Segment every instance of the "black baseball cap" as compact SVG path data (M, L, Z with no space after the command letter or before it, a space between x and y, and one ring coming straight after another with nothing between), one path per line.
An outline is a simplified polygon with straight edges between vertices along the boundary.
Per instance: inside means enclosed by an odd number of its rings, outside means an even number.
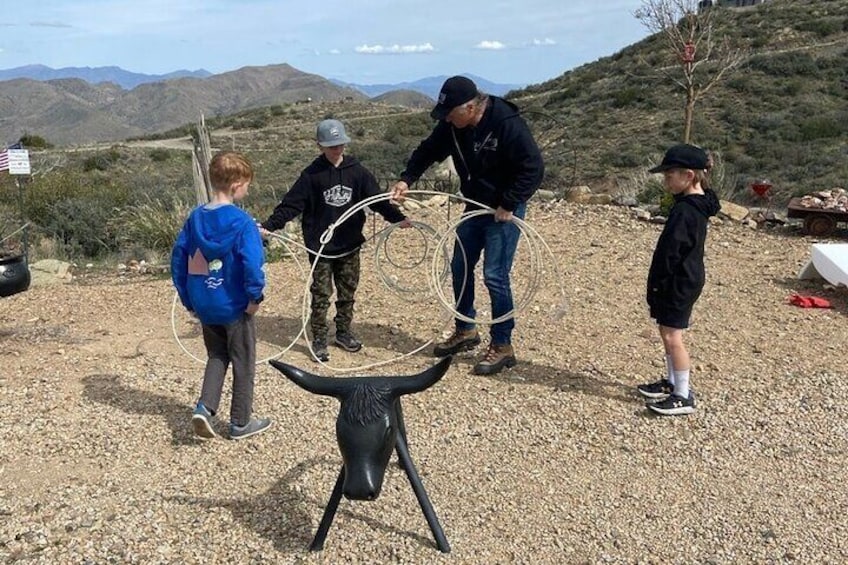
M654 167L648 170L651 173L657 173L678 168L696 170L703 170L708 168L709 160L707 153L701 148L693 145L685 144L681 144L670 147L667 151L660 165Z
M478 93L477 87L471 79L463 76L454 76L447 79L444 83L439 94L437 103L429 115L434 119L442 120L455 108L474 99Z

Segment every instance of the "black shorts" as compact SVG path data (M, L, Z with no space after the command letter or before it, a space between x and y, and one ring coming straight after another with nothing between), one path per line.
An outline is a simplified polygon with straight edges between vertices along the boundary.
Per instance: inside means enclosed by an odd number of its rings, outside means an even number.
M650 317L656 320L657 324L668 327L678 329L688 329L692 312L692 306L684 309L674 309L654 307L650 307Z

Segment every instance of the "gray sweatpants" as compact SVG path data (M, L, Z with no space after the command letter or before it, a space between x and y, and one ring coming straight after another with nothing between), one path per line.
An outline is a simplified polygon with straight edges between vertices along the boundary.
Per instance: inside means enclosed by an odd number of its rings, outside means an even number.
M208 357L205 369L200 400L213 414L218 411L225 377L228 366L232 363L233 381L233 391L230 412L230 422L238 426L245 426L251 419L254 388L256 352L256 336L254 316L245 314L240 319L226 325L202 325L203 335Z

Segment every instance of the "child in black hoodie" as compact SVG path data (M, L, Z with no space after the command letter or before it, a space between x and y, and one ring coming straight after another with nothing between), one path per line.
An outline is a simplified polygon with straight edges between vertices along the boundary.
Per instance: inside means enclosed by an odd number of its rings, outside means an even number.
M317 129L317 141L321 154L306 168L269 217L260 227L260 233L266 238L270 232L283 228L287 222L302 214L303 239L312 262L316 261L311 286L311 314L310 321L313 353L321 362L329 359L327 344L328 327L326 319L334 284L336 289L335 344L348 351L355 352L361 350L362 344L351 331L354 307L354 298L360 275L360 247L365 241L362 231L365 223L365 211L361 210L335 228L333 236L318 257L321 246L320 238L326 229L350 209L364 200L381 192L375 177L356 158L344 155L345 147L350 141L341 122L332 118L319 123ZM369 206L388 221L406 227L411 225L401 211L386 199Z
M663 172L665 185L674 198L674 204L655 248L647 280L647 300L650 310L650 316L656 320L665 351L667 372L666 378L636 387L640 393L649 400L647 408L662 415L683 415L693 413L695 408L694 392L689 387L690 358L683 341L684 332L688 327L693 307L700 295L705 282L704 247L709 217L717 214L721 207L716 194L704 185L710 158L703 149L692 145L682 144L669 148L660 165L649 170L653 173Z

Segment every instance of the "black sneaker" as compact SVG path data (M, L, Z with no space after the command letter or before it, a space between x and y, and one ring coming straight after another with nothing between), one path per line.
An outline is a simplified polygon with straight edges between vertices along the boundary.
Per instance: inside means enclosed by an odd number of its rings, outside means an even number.
M314 339L312 343L312 348L314 356L321 362L325 362L329 360L329 354L327 344L325 339Z
M337 331L335 335L335 344L349 352L357 352L362 348L362 344L352 333L343 331L341 332Z
M676 394L672 394L662 401L655 403L648 403L647 408L661 415L685 415L692 414L695 410L695 403L694 392L690 391L688 398L684 398Z
M642 384L637 386L637 390L643 397L651 399L663 399L669 396L673 391L673 386L668 379L661 379L652 383Z

